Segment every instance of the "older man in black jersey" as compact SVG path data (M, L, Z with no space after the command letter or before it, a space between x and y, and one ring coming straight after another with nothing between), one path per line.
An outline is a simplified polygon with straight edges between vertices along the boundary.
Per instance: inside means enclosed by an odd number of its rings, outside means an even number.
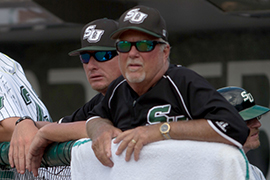
M109 158L112 156L111 151L111 140L115 137L114 143L120 143L116 154L119 155L126 149L125 160L129 161L133 152L135 161L139 159L139 154L143 146L152 142L159 141L166 139L189 140L220 142L233 145L240 147L244 144L248 135L249 131L245 123L234 107L229 104L207 81L199 75L189 69L179 66L169 64L170 46L168 42L168 38L165 21L157 10L144 6L137 6L125 12L120 18L118 30L113 33L111 37L116 40L116 47L119 54L119 64L122 76L113 81L101 103L94 108L87 121L87 132L93 143L92 146L96 156L103 165L113 167L113 161Z

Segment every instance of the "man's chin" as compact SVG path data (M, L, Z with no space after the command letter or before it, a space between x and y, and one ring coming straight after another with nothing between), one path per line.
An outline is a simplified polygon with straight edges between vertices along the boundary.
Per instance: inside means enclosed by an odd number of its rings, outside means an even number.
M145 80L145 74L136 75L131 73L126 73L126 78L129 82L134 83L140 83Z
M256 149L260 146L260 142L259 141L256 141L249 143L248 146L250 149Z
M107 85L102 84L96 85L98 84L91 86L93 90L94 89L95 91L102 92L107 89Z

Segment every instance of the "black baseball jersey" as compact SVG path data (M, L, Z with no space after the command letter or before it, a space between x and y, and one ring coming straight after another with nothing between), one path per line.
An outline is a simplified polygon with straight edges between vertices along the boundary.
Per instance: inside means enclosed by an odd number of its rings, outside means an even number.
M193 71L182 66L170 65L168 70L158 82L144 94L140 96L133 90L122 76L121 76L111 83L105 96L101 103L95 106L88 119L89 120L99 117L106 118L112 121L114 125L124 131L139 126L150 124L183 120L207 119L211 127L218 133L239 147L240 147L244 144L249 133L247 126L234 107L227 102L205 79Z
M71 115L63 117L60 121L62 123L72 122L79 121L86 121L89 114L88 114L93 108L96 105L102 100L104 96L100 93L95 96L88 102L84 105L78 109Z

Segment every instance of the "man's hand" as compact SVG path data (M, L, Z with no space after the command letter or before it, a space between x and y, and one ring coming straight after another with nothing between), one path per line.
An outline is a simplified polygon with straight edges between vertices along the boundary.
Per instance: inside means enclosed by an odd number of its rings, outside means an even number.
M38 132L34 138L29 149L28 153L26 157L26 167L30 172L32 171L34 175L34 176L38 176L38 168L40 167L43 155L45 150L47 146L53 142L43 137L42 132L43 131L38 131Z
M133 152L134 152L134 158L137 162L140 152L144 145L165 139L159 130L161 123L151 125L138 127L134 129L128 130L120 134L114 141L114 143L120 143L115 155L120 155L126 148L126 156L124 160L129 161ZM207 141L208 142L218 142L233 145L232 143L217 133L209 124L206 119L196 119L198 120L187 121L183 121L171 122L170 125L171 126L170 135L172 139L185 140Z
M92 141L92 148L97 158L104 166L113 167L113 163L110 158L111 158L111 140L123 131L117 128L112 125L111 121L110 121L106 119L102 119L98 118L99 119L94 119L88 122L86 125L87 134Z
M140 126L134 129L128 130L124 132L117 136L117 137L114 141L114 143L121 143L118 148L115 155L120 155L126 148L126 156L124 160L129 161L133 152L134 152L134 157L135 161L138 161L140 152L144 145L157 141L162 140L164 139L159 130L159 128L161 124L157 124L153 125L145 126Z
M31 143L35 135L38 130L32 120L28 119L27 119L15 125L14 131L11 138L9 152L9 162L11 167L16 167L18 173L24 174L25 172L26 166L25 159L29 149Z

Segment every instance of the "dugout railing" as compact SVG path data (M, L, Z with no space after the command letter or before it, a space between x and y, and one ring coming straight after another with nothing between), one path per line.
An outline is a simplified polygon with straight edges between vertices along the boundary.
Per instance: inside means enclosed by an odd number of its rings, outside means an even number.
M26 175L21 175L15 171L17 170L13 168L10 168L8 157L9 147L9 142L4 142L0 143L0 179L2 180L17 179L28 179L26 180L33 179L70 179L70 169L71 151L72 147L75 142L76 141L67 141L69 142L58 143L54 143L47 147L43 156L41 167L39 170L39 175L38 177L34 177L30 172L24 174Z

